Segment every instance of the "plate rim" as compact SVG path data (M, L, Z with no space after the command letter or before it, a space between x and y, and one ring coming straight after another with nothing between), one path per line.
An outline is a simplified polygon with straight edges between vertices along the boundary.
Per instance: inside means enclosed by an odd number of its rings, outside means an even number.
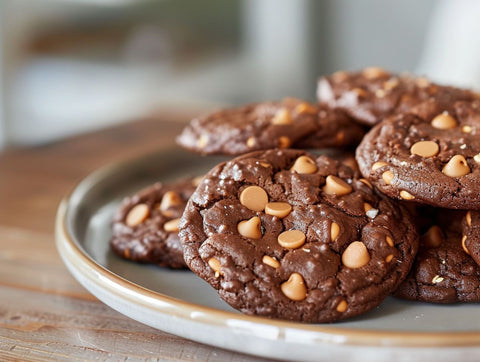
M94 171L77 183L59 204L55 221L55 240L57 248L65 264L67 260L81 270L83 276L100 287L106 288L118 297L128 302L152 309L159 313L172 315L176 317L197 322L207 323L228 328L232 320L242 323L248 323L253 327L275 327L280 331L278 340L292 331L315 334L314 343L320 345L326 343L336 345L371 347L423 347L427 348L436 347L480 347L480 331L403 331L343 327L333 324L310 324L259 317L225 311L175 298L165 294L151 290L122 277L95 261L83 248L75 238L68 226L68 218L72 208L73 198L79 191L104 175L113 172L121 167L125 167L139 159L158 153L158 151L134 157L136 158L110 163ZM160 153L168 152L167 148ZM130 293L121 293L126 290ZM195 314L196 318L191 317Z

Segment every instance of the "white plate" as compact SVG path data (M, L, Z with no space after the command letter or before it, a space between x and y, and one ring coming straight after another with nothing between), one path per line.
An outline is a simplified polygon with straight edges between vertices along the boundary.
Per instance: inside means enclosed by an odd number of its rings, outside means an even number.
M446 361L459 358L463 361L477 360L480 355L480 307L474 304L440 305L410 302L389 298L376 309L362 316L341 323L316 325L295 323L242 315L223 302L209 285L189 271L172 271L154 266L137 264L117 258L109 249L110 221L114 211L123 197L155 181L168 181L182 176L202 174L222 159L215 157L197 157L176 148L104 168L92 174L79 184L70 196L62 202L58 210L56 224L56 243L61 256L70 271L79 282L104 303L131 318L158 329L199 342L258 356L292 360L349 360L353 361L422 360L429 358Z

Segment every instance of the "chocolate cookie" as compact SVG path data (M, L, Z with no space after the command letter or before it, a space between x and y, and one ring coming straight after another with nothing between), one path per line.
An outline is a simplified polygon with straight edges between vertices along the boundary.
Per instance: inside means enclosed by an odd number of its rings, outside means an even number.
M354 119L360 123L371 126L375 125L389 115L402 113L408 111L413 107L430 99L439 99L441 104L452 104L456 101L463 100L470 101L476 98L475 94L468 90L434 84L424 77L414 77L410 75L403 75L393 74L377 67L370 67L358 72L349 72L341 71L319 79L317 91L318 101L327 103L330 107L343 109Z
M221 110L202 117L193 119L178 137L177 142L180 146L195 152L205 154L214 154L237 155L256 150L276 148L287 148L301 144L305 147L313 147L317 148L333 146L340 146L358 143L363 134L363 130L354 124L350 119L340 112L331 110L296 99L287 98L279 102L268 102L251 104L240 107Z
M452 113L442 112L425 120L414 114L404 114L391 117L374 127L364 138L356 151L356 157L362 174L384 193L391 197L446 208L467 209L480 209L480 138L480 101L473 102L455 102Z
M275 318L308 322L329 322L357 315L372 309L394 290L408 273L418 246L418 235L408 212L395 201L374 193L367 180L359 179L351 168L327 156L316 157L303 151L275 149L251 153L218 165L207 174L189 201L180 223L180 237L184 247L185 260L190 268L214 287L226 302L244 313Z
M183 252L178 235L178 222L185 208L187 201L195 189L196 179L189 179L166 185L157 183L130 197L125 198L114 217L110 245L113 251L123 258L142 263L151 263L170 268L186 268L183 256Z
M462 226L463 226L462 243L466 252L473 258L478 265L480 265L480 211L468 211L465 215Z
M396 291L395 296L405 299L435 303L473 302L480 302L480 268L467 253L462 244L463 236L465 232L463 224L466 216L466 211L462 211L442 209L424 209L423 212L428 212L430 219L430 225L421 238L419 251L411 271L406 279Z

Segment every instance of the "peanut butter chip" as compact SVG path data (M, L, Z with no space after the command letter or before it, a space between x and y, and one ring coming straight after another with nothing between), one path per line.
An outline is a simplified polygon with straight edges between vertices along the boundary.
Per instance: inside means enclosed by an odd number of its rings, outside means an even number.
M267 256L269 255L264 255L262 259L262 261L263 263L276 269L277 268L281 265L280 264L274 257Z
M389 246L392 247L394 246L394 242L393 240L390 236L386 236L386 241Z
M208 260L208 264L210 267L215 273L215 277L217 278L222 274L221 271L221 264L219 260L213 257Z
M290 249L295 249L301 247L305 242L306 237L304 233L298 230L289 230L284 232L283 232L279 235L277 240L279 244L283 247Z
M380 168L384 166L385 166L389 165L385 162L378 161L380 162L375 162L372 166L372 171L375 171Z
M180 218L176 218L168 221L164 223L164 230L168 232L178 232L179 230L179 226Z
M373 187L370 181L369 181L366 179L362 178L358 180L361 182L371 189L373 189Z
M284 218L285 217L291 212L292 208L293 207L289 204L284 202L271 202L266 205L265 209L265 213L269 215L276 216L280 218Z
M317 171L317 167L315 163L310 157L305 156L301 156L299 157L298 157L291 169L291 171L295 171L300 174L311 174L316 172Z
M288 137L284 136L280 136L278 140L278 147L281 148L286 148L290 147L291 143L291 141Z
M405 200L411 200L415 199L415 196L414 196L408 192L404 190L400 191L400 197Z
M373 79L388 75L388 74L383 68L377 67L366 67L362 72L363 75L368 79Z
M261 221L259 217L255 216L248 220L244 220L239 222L237 226L237 230L242 236L254 239L259 239L262 237L261 228Z
M438 154L439 150L439 147L437 143L433 141L421 141L417 142L413 145L412 146L410 150L411 154L415 154L424 157L432 157Z
M354 241L346 248L342 255L342 263L347 267L352 269L361 267L367 264L370 260L370 256L368 251L364 243L360 241Z
M280 108L276 113L274 117L272 118L271 123L275 125L287 125L293 123L290 113L287 109L283 108Z
M341 313L342 313L346 311L348 306L347 302L344 300L343 300L337 305L336 310Z
M443 168L442 171L445 175L452 177L460 177L470 173L470 168L467 163L466 159L461 155L454 155Z
M284 295L288 298L295 301L301 301L305 299L307 295L307 289L304 281L302 276L298 273L292 273L287 281L281 284L281 289Z
M435 248L439 247L444 239L444 235L443 232L439 226L435 225L432 225L427 231L423 236L422 234L421 241L422 243L429 248Z
M465 235L463 235L461 242L463 250L469 255L470 255L470 252L469 251L466 247L465 242L467 238L467 236Z
M471 211L468 211L466 215L466 221L468 226L470 227L471 225L472 220L471 215Z
M324 187L323 186L323 191L327 194L331 195L335 195L339 196L348 194L352 192L352 187L346 182L342 179L338 177L333 175L329 175L326 179L326 183Z
M207 145L209 140L209 136L207 134L203 134L198 138L197 143L197 147L202 148L203 148Z
M295 112L298 114L308 113L313 114L317 113L317 109L313 106L305 102L302 102L295 107Z
M183 202L180 196L177 192L173 191L168 191L163 195L159 208L161 211L165 211L174 206L176 206L182 204Z
M468 125L466 125L462 127L462 132L465 133L471 133L472 131L472 127Z
M433 118L431 125L435 128L444 130L449 129L455 128L457 125L457 121L451 116L446 112L440 114Z
M130 227L133 227L138 225L142 223L148 218L150 211L148 205L144 204L138 204L130 210L126 217L125 223Z
M390 263L392 260L394 256L393 254L389 254L385 259L385 262Z
M340 228L338 224L334 222L332 222L330 229L330 233L331 241L335 241L338 236L340 232Z
M254 147L256 142L254 137L249 137L246 142L247 147L251 148Z
M383 171L382 178L385 183L385 184L390 185L395 176L393 172L389 170L384 172Z
M240 203L245 206L251 210L256 211L263 211L268 202L268 196L264 189L258 186L249 186L242 191L240 195Z

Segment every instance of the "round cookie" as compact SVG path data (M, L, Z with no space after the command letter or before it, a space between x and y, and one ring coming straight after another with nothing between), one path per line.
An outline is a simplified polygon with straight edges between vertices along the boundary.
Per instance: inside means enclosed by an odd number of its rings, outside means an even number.
M420 240L420 248L411 271L406 279L399 287L394 296L401 298L411 300L435 303L476 302L480 302L480 267L467 253L462 244L463 236L465 232L465 222L466 211L424 208L421 213L427 213L430 218L429 226L423 229L423 234Z
M356 157L362 174L384 193L391 197L406 200L413 200L419 203L445 208L462 209L480 209L480 141L479 137L480 127L480 101L473 102L455 102L452 113L442 112L431 118L424 119L412 114L404 114L390 117L370 130L364 138L356 151Z
M372 309L394 290L408 273L418 246L418 235L408 212L395 201L376 194L366 180L358 178L358 174L349 167L327 156L316 157L303 151L274 149L247 154L216 166L205 177L190 199L180 222L180 236L184 249L184 257L190 269L211 284L226 302L244 313L274 318L307 322L329 322L354 316Z
M186 268L183 256L183 250L178 235L178 222L185 208L187 201L195 189L198 179L187 179L168 185L157 183L145 189L130 197L125 198L114 216L112 227L112 237L110 241L111 249L118 255L126 259L138 262L156 264L160 266L174 268Z
M192 120L177 138L177 144L191 151L204 154L213 154L236 155L263 149L296 147L297 142L303 143L305 147L313 147L318 148L332 146L340 146L358 143L363 134L363 130L356 125L342 113L292 98L287 98L278 102L268 102L251 104L240 107L221 110Z
M462 224L463 230L462 239L462 243L466 252L474 259L476 263L480 266L480 211L468 211L465 215Z
M424 77L414 77L407 74L397 75L378 67L368 67L359 72L351 72L341 71L319 78L317 90L317 97L320 102L326 102L330 107L343 109L354 119L360 123L371 126L375 125L389 115L402 113L423 102L430 99L441 99L442 103L451 103L461 100L471 101L477 97L471 91L452 87L434 84Z

